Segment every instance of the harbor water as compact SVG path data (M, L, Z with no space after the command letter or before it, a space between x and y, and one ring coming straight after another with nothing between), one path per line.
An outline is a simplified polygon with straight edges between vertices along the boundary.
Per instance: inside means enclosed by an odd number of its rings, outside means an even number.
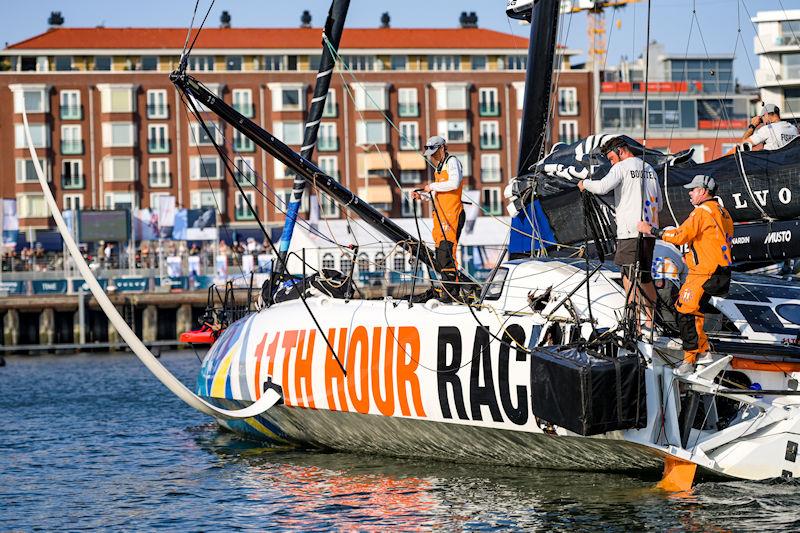
M671 495L653 489L658 476L636 476L479 466L307 450L267 448L219 430L211 420L184 405L155 380L132 354L9 357L0 369L0 531L111 529L138 530L225 531L239 528L265 530L507 529L628 531L633 530L751 531L800 530L798 483L784 481L768 483L701 481L691 494ZM162 361L192 388L200 363L191 351L164 353Z

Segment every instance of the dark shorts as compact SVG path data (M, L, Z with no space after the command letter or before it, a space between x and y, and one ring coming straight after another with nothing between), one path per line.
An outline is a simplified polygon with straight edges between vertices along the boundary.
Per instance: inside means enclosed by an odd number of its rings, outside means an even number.
M636 265L637 238L625 239L617 240L617 246L614 258L614 263L621 267L624 276L631 278ZM639 248L639 280L644 283L648 283L653 281L651 270L652 266L654 248L655 242L655 238L642 238Z

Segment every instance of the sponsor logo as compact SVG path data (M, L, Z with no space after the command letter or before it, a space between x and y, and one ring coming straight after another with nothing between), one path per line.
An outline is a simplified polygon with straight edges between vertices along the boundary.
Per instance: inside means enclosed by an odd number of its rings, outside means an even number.
M743 236L741 237L734 237L731 241L733 245L749 244L750 242L750 236Z
M772 232L767 235L765 239L764 244L777 243L790 242L791 240L792 234L790 230L785 230L783 231L778 231Z

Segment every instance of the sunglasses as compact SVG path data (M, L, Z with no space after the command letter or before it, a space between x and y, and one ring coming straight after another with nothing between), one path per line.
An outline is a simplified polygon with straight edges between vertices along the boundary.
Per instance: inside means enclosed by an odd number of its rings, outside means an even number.
M443 145L426 145L423 147L427 150L431 150L438 149L438 148Z

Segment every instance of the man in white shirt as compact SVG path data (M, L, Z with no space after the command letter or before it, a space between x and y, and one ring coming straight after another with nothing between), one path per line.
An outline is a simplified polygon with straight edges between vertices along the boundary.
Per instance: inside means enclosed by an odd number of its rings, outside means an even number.
M784 146L798 136L798 131L796 127L788 122L781 120L779 108L774 104L765 104L760 115L753 117L742 139L742 143L746 141L752 144L754 150L776 150Z
M623 283L630 304L638 295L640 289L645 295L644 308L646 319L645 325L651 329L656 298L656 293L651 272L655 239L645 236L639 241L638 223L643 220L658 227L658 214L661 208L661 194L658 186L656 173L650 165L634 155L622 137L613 137L601 149L612 164L611 170L601 180L582 180L578 182L578 189L598 195L614 192L614 203L617 232L617 243L614 263L621 267L623 275ZM631 290L631 281L637 262L639 275L636 291Z

